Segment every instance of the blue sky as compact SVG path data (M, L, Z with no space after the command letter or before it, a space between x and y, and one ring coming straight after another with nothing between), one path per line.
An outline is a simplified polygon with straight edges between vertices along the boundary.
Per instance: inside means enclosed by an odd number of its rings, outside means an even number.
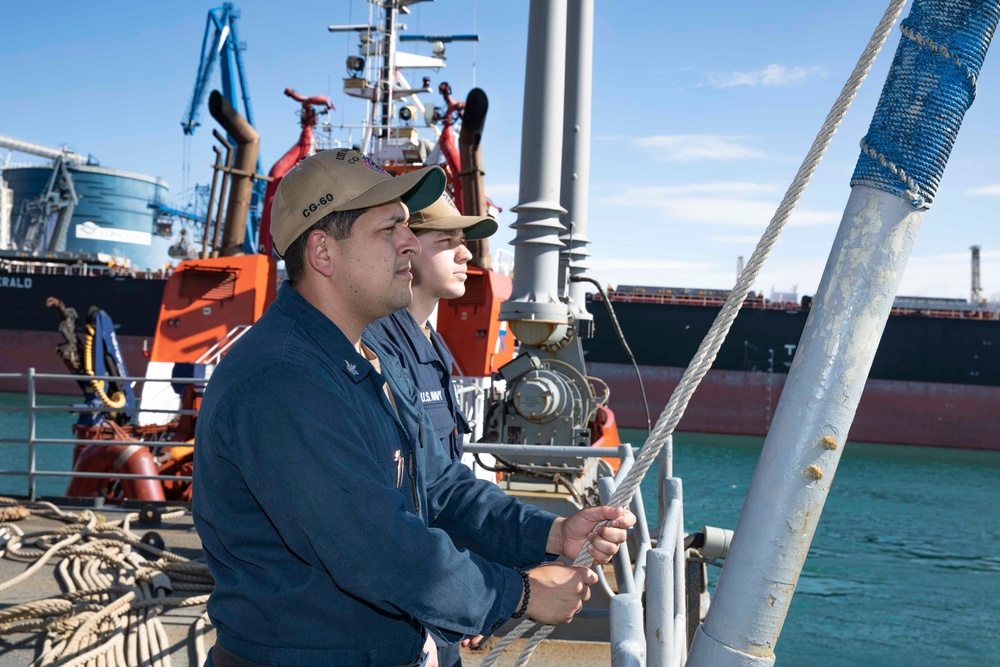
M849 0L836 3L787 2L615 3L597 1L589 229L594 277L602 282L720 288L733 286L738 256L748 257L886 6L880 2ZM179 124L192 93L208 3L57 2L6 5L0 55L5 71L0 106L0 135L95 155L106 166L165 178L175 197L185 186L210 181L212 120L205 109L197 132L187 147ZM328 94L338 107L330 119L337 123L358 123L363 106L343 97L344 57L356 52L356 36L328 33L326 25L365 22L370 5L362 0L238 3L240 36L265 170L298 139L296 105L281 94L287 85L306 95ZM968 298L970 244L983 246L982 284L987 295L1000 294L1000 132L1000 76L997 63L986 57L976 102L968 113L932 209L927 213L899 293ZM490 108L483 140L487 192L504 209L493 249L510 242L518 194L528 0L498 2L441 0L418 4L404 21L412 33L479 33L481 42L448 46L448 69L411 74L449 82L459 98L476 84L489 94ZM848 194L850 176L899 37L896 27L756 286L759 291L815 292ZM406 46L407 50L430 54L428 45ZM183 172L185 150L191 155L189 176Z

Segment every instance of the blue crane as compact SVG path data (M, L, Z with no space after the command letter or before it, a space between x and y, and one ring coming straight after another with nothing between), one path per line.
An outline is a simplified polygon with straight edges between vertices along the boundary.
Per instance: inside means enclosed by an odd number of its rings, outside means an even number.
M237 29L238 12L231 3L224 3L222 7L209 10L202 45L198 71L194 91L184 119L181 123L184 134L191 135L200 124L198 118L209 89L209 84L217 61L221 61L222 93L234 109L240 110L234 86L234 62L243 102L243 115L250 124L254 125L247 82L244 69Z
M255 126L242 56L243 47L238 39L237 22L240 15L231 2L208 11L194 91L181 125L185 135L192 135L199 124L198 119L210 86L210 82L217 62L220 63L223 95L235 110L240 111L241 107L237 100L234 78L238 80L242 102L242 114L251 126ZM252 196L244 250L249 253L256 252L257 244L256 238L260 223L261 207L264 197L266 182L255 179ZM262 172L259 157L256 172Z

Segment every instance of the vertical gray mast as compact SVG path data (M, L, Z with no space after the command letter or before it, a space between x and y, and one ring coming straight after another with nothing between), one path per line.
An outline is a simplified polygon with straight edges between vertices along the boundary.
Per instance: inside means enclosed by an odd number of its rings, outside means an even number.
M971 303L975 305L979 305L983 303L983 298L980 280L980 246L976 245L970 247L971 253L971 269L972 273L971 278Z
M560 287L564 286L572 277L584 274L589 267L586 262L591 253L585 247L591 243L587 236L589 196L593 51L594 13L594 0L578 0L571 3L568 8L567 53L565 95L566 105L563 130L563 162L561 192L561 201L568 212L560 217L566 231L560 237L565 244L560 256ZM589 338L593 333L593 317L585 308L585 285L579 282L568 282L569 307L575 319L579 336Z
M564 109L567 11L567 0L532 0L530 5L521 158L519 204L512 209L518 214L514 227L515 264L518 268L513 277L512 297L501 305L501 319L511 322L512 333L525 345L535 346L562 339L567 333L568 309L559 299L558 269L560 250L564 247L558 236L565 230L558 217L567 212L560 205L561 140Z
M384 19L382 52L383 60L376 89L376 102L380 109L380 126L377 133L377 137L382 140L389 138L389 126L391 122L393 93L395 77L395 38L394 34L398 15L398 0L386 0L383 4L385 15Z

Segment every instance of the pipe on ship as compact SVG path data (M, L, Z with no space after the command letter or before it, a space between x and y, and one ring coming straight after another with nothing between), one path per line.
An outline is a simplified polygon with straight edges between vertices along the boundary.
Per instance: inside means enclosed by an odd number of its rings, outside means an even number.
M568 309L560 299L558 268L560 250L565 246L558 236L565 231L559 217L567 212L560 204L561 150L564 108L567 17L567 0L535 0L530 3L525 83L526 94L523 107L519 203L512 210L517 213L517 220L511 227L516 230L514 265L520 268L513 274L512 296L501 305L500 318L509 322L512 332L523 345L538 346L563 339L568 329Z
M586 248L591 242L588 236L588 222L591 151L594 0L579 0L568 5L567 52L565 89L565 108L562 145L563 161L560 195L561 202L567 212L559 217L565 229L559 238L565 245L560 251L559 270L559 286L566 286L571 310L580 336L588 338L593 336L593 317L585 306L586 292L584 283L571 279L583 275L589 267L587 261L591 254Z
M481 145L481 141L485 118L488 108L488 98L480 88L474 88L467 95L459 137L459 148L461 167L461 186L464 215L483 216L489 214L483 180L484 176ZM468 264L487 270L492 269L487 239L465 241L473 257Z
M253 176L256 172L256 167L259 150L260 136L249 123L236 111L219 91L213 90L209 98L209 111L213 117L237 143L231 175L231 185L220 254L224 256L243 255L243 241L245 236L253 186Z

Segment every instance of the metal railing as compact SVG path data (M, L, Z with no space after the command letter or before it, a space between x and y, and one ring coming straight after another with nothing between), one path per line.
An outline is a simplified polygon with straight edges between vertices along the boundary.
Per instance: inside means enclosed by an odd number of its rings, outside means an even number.
M689 618L682 484L680 479L672 476L672 447L664 447L659 458L657 540L652 540L641 493L635 493L629 508L638 520L632 531L633 558L629 543L624 544L612 561L618 590L613 590L599 567L600 586L608 597L612 664L636 667L650 665L678 667L687 659ZM143 446L153 448L178 443L153 440L107 440L38 437L37 425L39 414L56 413L76 414L96 412L90 405L41 405L35 388L38 380L63 380L75 382L92 379L143 383L146 377L83 376L68 374L40 374L31 369L23 374L1 373L0 379L24 379L26 389L26 405L0 407L0 411L18 411L27 413L26 437L0 437L0 445L25 445L27 458L27 471L0 469L0 475L27 477L27 497L36 501L38 478L73 477L191 481L191 476L149 475L40 469L36 457L38 445ZM613 448L595 448L469 443L464 449L471 453L513 455L550 461L594 458L599 460L597 484L602 502L607 502L633 466L636 449L626 444ZM488 389L475 385L456 388L460 399L480 403ZM197 410L153 410L136 407L120 411L138 413L168 413L176 416L195 415ZM205 384L208 380L188 378L156 379L181 384ZM619 458L620 465L616 474L603 459ZM483 424L473 424L481 432Z
M637 520L632 532L635 556L631 557L628 543L622 545L612 561L618 590L614 592L598 568L600 584L610 599L609 615L612 664L622 667L642 667L649 666L678 667L686 662L688 649L687 552L685 545L682 480L671 476L670 448L664 447L659 456L660 499L658 513L658 536L655 546L651 538L641 492L633 496L630 507ZM475 443L464 446L471 453L516 455L520 457L539 457L547 460L618 457L621 463L617 473L611 474L610 466L602 467L597 481L602 502L607 502L633 466L635 449L628 445L620 445L618 449L489 444Z
M232 329L220 340L198 358L195 363L202 364L217 365L221 359L240 338L249 331L252 325L238 325Z
M459 409L467 416L471 431L471 442L476 442L482 439L485 426L484 421L488 388L476 383L482 379L463 377L459 380L453 382ZM470 382L464 385L463 382Z
M81 403L70 405L40 404L37 388L37 380L62 380L76 382L93 380L143 383L147 381L146 377L86 376L71 374L41 374L30 368L27 373L0 373L0 380L25 380L25 405L0 406L0 412L25 412L27 417L25 438L0 436L0 445L22 445L26 447L27 470L0 469L0 476L11 477L25 477L27 482L26 496L32 501L37 500L37 479L42 478L74 478L152 479L162 481L192 481L191 476L169 475L144 475L119 472L87 472L67 470L43 469L38 468L37 449L38 445L127 446L137 445L152 448L182 444L193 447L193 443L179 443L162 440L121 440L78 438L42 438L37 435L38 415L45 413L57 413L74 414L97 413L103 411ZM137 407L117 409L113 412L141 414L166 414L178 417L196 415L198 410L141 408ZM170 378L168 382L176 384L206 384L207 380L199 378Z

